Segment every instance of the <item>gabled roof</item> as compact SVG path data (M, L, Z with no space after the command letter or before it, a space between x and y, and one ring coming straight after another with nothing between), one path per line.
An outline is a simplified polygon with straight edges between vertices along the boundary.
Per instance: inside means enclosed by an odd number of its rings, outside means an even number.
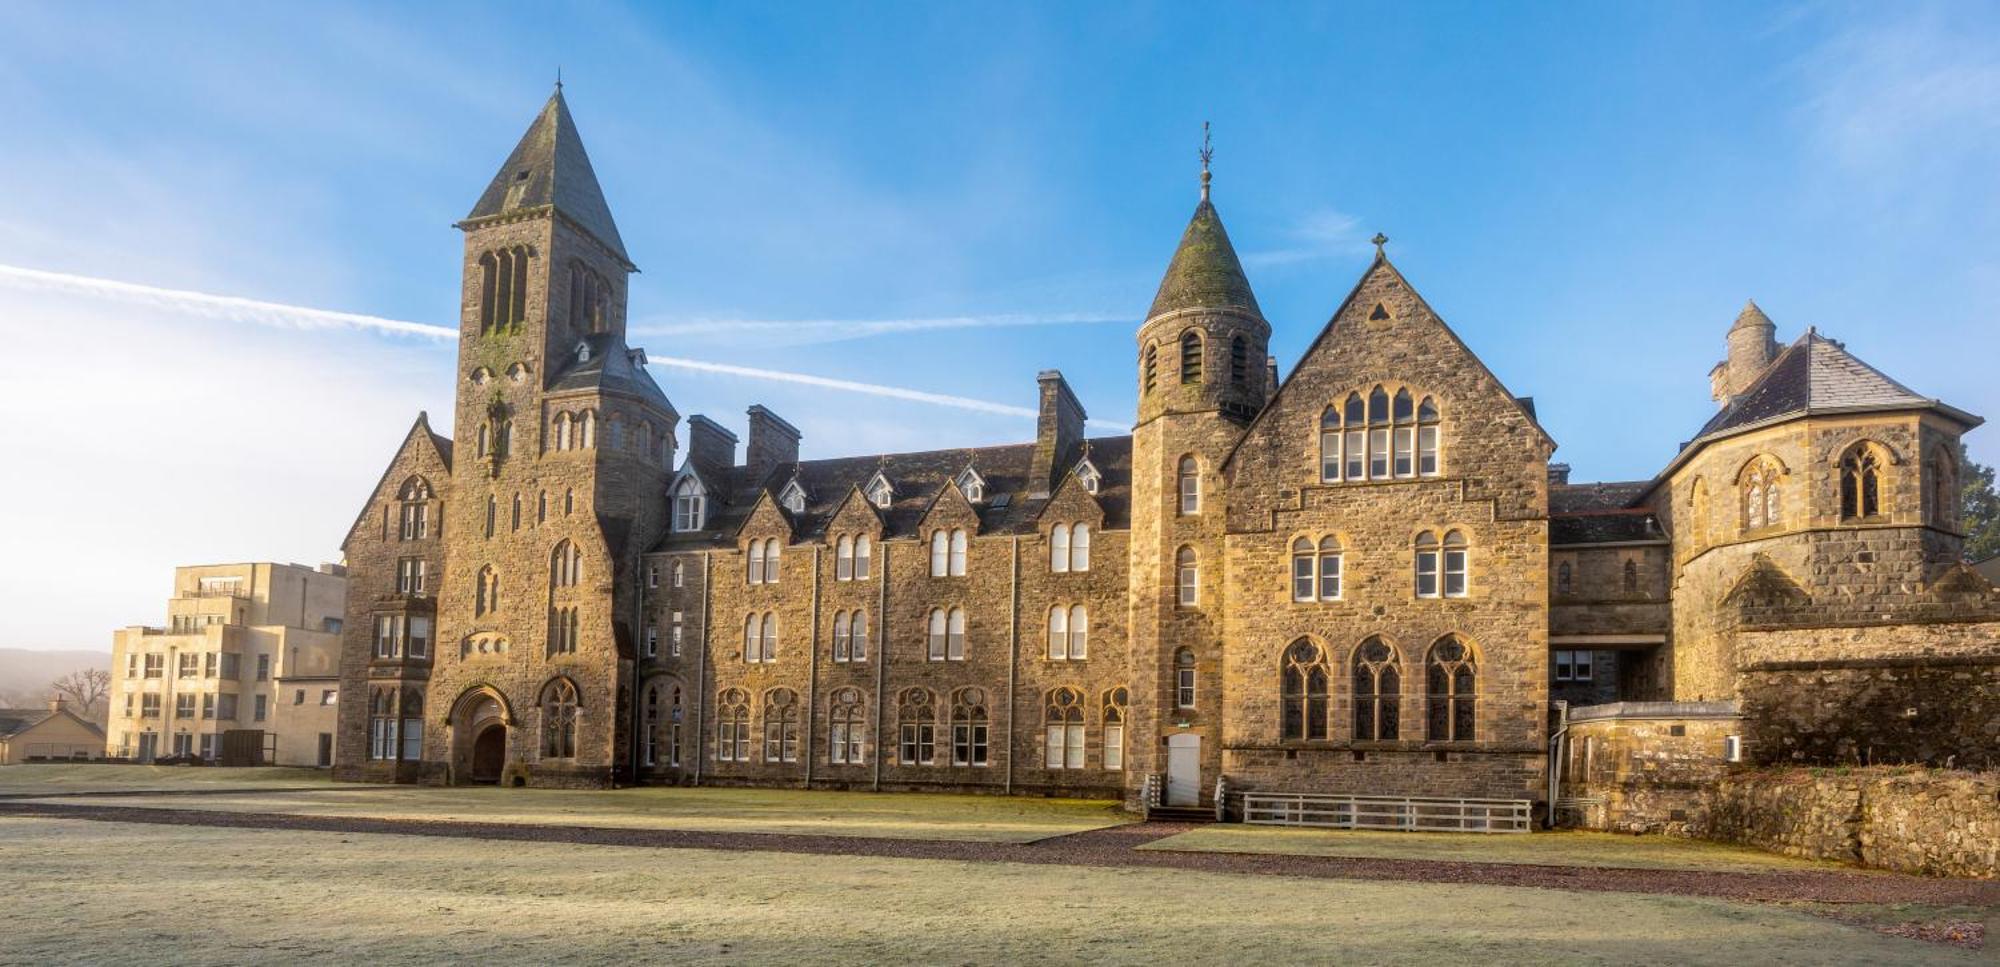
M341 544L343 552L361 526L376 495L383 492L383 487L402 455L409 450L413 443L428 442L435 452L448 476L452 467L453 455L453 441L432 431L428 423L427 411L420 411L410 430L384 468L368 498L363 504Z
M561 91L558 86L461 225L488 218L548 207L562 214L629 265L630 261Z
M1205 194L1194 212L1158 289L1147 318L1153 318L1175 311L1193 308L1240 308L1261 319L1261 311L1217 212Z
M711 495L705 532L667 535L657 550L693 550L734 543L720 536L733 535L761 497L796 479L809 495L805 512L793 516L795 538L804 541L823 537L832 518L879 470L892 484L895 496L890 508L878 509L864 499L861 504L881 519L884 538L913 537L926 511L969 463L976 464L986 484L986 500L975 507L982 534L1024 534L1036 531L1036 519L1049 497L1031 498L1035 443L816 460L777 465L754 481L743 465L719 474L712 471L701 478ZM1129 528L1131 437L1091 438L1089 453L1104 477L1096 499L1106 514L1102 527L1113 530Z
M77 722L99 736L103 736L103 730L97 725L65 708L59 711L44 707L29 709L10 709L0 708L0 738L11 738L37 726L58 715L63 715Z

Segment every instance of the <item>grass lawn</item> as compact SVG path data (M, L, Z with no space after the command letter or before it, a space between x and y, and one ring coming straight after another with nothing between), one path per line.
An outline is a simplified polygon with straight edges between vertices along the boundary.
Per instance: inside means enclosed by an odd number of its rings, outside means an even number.
M1895 938L1796 911L1704 899L1494 887L1386 883L1145 870L570 845L363 834L223 829L0 817L0 894L10 897L1 957L28 964L98 963L129 958L138 950L152 963L294 963L304 959L389 965L447 961L744 963L782 961L987 964L1048 963L1460 962L1652 964L1985 964L1988 955Z
M1527 834L1420 833L1289 828L1239 824L1216 824L1147 844L1146 849L1549 865L1752 872L1810 869L1852 869L1835 863L1789 857L1748 848L1663 836L1642 836L1576 831L1538 832Z
M968 795L720 788L647 787L598 791L465 787L446 788L341 784L332 791L195 796L120 797L117 806L304 815L581 826L1004 842L1021 842L1115 825L1131 820L1113 802Z
M136 765L30 764L0 766L0 794L118 791L179 790L245 788L324 788L333 785L328 773L322 770L280 767L236 768Z

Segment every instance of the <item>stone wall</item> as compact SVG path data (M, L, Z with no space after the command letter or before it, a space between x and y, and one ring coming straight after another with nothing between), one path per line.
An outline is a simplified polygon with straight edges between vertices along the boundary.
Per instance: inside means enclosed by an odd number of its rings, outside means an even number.
M1701 832L1709 838L1748 845L1796 856L1854 862L1865 866L1926 875L2000 878L2000 774L1893 768L1845 770L1797 769L1750 770L1728 775L1712 789L1708 823Z
M1621 703L1576 710L1569 720L1558 810L1558 821L1586 828L1637 833L1695 833L1706 821L1708 792L1729 767L1725 757L1727 737L1741 731L1733 702L1703 703Z

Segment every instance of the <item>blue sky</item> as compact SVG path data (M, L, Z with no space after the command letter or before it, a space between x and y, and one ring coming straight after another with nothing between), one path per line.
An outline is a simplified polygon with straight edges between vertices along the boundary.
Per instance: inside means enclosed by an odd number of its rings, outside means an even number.
M1201 122L1216 126L1215 197L1274 330L1273 350L1287 370L1360 274L1376 230L1403 271L1514 392L1532 397L1579 479L1650 477L1711 411L1705 376L1742 301L1754 296L1790 340L1812 323L1911 387L1978 413L2000 413L1991 363L2000 344L2000 6L1965 4L907 4L528 5L491 4L8 4L0 9L0 323L16 356L0 377L0 401L25 419L0 478L0 500L20 513L56 486L93 511L80 520L31 513L16 532L51 550L0 571L1 646L104 646L112 626L159 621L173 564L235 559L335 560L345 527L417 409L448 425L452 348L429 339L93 286L100 279L431 324L454 324L461 218L542 103L557 68L630 252L643 270L631 288L633 341L670 356L1031 406L1036 371L1061 367L1108 433L1130 422L1134 330L1194 203ZM681 410L740 426L745 406L761 401L802 427L809 456L1023 440L1030 420L747 376L663 368L655 372ZM1985 430L1971 438L1975 460L2000 459ZM57 285L4 267L80 277Z

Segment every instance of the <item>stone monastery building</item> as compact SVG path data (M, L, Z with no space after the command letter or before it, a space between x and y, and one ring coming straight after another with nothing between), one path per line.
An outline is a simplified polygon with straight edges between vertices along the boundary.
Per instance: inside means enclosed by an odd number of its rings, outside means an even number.
M1510 391L1380 252L1282 380L1263 317L1206 185L1135 340L1138 411L1130 436L1086 438L1084 411L1058 371L1041 373L1036 438L1014 445L801 461L799 430L761 406L748 407L747 444L714 420L679 413L626 340L628 256L560 90L548 102L464 220L462 315L453 439L417 419L345 540L349 577L337 775L353 780L553 786L696 783L1138 796L1157 787L1168 803L1207 804L1217 788L1535 800L1576 796L1556 771L1583 720L1666 721L1696 759L1990 761L2000 725L2000 609L1991 586L1959 562L1958 441L1980 418L1915 393L1811 329L1786 346L1754 304L1736 318L1711 381L1720 410L1650 481L1572 484L1529 400Z

